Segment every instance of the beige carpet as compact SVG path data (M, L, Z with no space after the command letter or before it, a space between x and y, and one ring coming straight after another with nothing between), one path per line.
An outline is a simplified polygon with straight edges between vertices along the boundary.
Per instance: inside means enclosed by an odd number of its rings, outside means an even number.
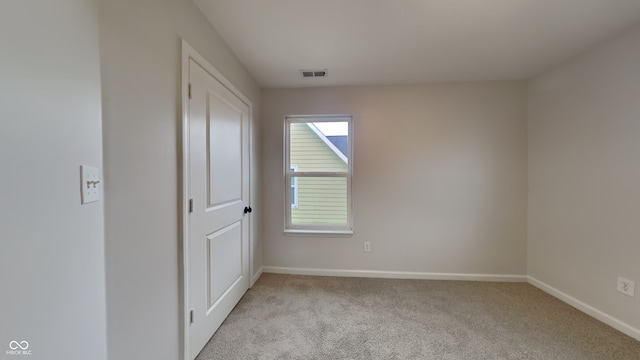
M243 298L197 358L198 360L227 359L470 359L507 359L640 360L640 343L525 283L499 283L318 277L264 274Z

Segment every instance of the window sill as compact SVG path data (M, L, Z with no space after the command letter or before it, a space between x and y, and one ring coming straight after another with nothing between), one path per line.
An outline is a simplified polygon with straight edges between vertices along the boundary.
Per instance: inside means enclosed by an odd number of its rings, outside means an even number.
M346 237L350 237L354 234L352 230L328 230L312 229L314 230L308 229L285 229L283 234L298 235L318 235L327 236Z

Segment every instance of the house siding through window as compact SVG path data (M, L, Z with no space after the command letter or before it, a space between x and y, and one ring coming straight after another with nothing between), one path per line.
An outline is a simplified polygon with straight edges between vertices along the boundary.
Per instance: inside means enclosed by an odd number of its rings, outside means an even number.
M293 224L347 224L347 193L346 178L299 177L298 182L298 207L291 209L291 218ZM296 166L299 172L315 171L324 172L348 172L348 164L342 159L309 127L313 124L301 123L291 123L290 163Z

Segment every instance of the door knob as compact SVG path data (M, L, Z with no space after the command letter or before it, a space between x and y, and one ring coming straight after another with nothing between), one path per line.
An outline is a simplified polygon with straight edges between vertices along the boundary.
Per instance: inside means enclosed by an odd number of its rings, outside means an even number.
M245 207L244 210L244 214L250 213L252 212L252 208L250 207Z

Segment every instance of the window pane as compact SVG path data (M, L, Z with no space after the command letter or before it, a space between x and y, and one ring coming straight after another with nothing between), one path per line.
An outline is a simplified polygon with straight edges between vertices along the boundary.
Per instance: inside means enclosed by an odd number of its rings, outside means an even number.
M291 208L291 222L295 225L338 225L343 226L347 225L347 179L344 177L291 177L297 179L297 208Z
M296 171L303 172L348 172L348 122L344 121L338 122L294 123L290 124L290 155L289 164L297 164Z

